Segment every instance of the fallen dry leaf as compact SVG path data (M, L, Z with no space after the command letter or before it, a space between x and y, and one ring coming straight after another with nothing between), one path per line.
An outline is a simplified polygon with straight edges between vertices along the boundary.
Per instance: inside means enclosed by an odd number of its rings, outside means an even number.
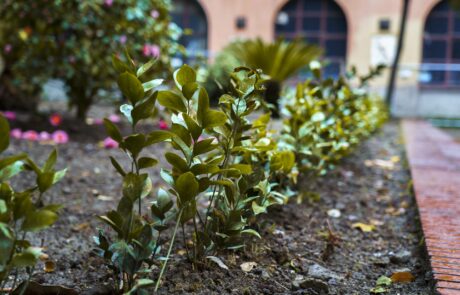
M90 223L86 222L84 223L82 223L77 225L72 228L73 231L77 231L77 232L85 229L90 227Z
M98 198L96 199L103 201L112 201L114 198L110 196L100 195L96 197Z
M389 207L385 209L385 213L389 214L393 216L397 216L401 215L405 213L405 209L403 208L396 208L392 206L390 207Z
M187 251L183 249L181 249L177 251L177 254L182 256L186 255Z
M376 166L384 169L393 170L395 167L394 162L390 160L391 161L379 159L375 159L373 160L365 160L364 162L365 166L370 167Z
M392 276L391 275L391 280L396 283L400 283L411 282L415 279L413 275L412 275L410 271L402 270L403 271L398 271L394 272Z
M370 222L370 224L376 226L380 226L384 224L385 223L379 220L373 219L371 219Z
M229 268L225 264L219 257L213 256L208 256L205 258L207 258L216 263L220 268L228 270Z
M45 263L44 267L44 271L47 273L50 273L55 271L56 267L55 263L51 260L47 260Z
M49 259L49 255L45 253L41 253L43 254L40 254L39 258L41 261L45 261Z
M249 272L257 266L257 263L255 262L245 262L240 265L240 268L245 272Z
M371 224L359 223L361 222L352 224L352 228L357 228L361 230L363 232L371 232L375 230L376 229L375 225Z

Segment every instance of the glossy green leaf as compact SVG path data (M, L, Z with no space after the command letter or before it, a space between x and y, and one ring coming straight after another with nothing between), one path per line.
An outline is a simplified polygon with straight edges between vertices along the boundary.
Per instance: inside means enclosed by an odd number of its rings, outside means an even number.
M141 76L151 69L152 67L158 61L155 59L153 59L140 66L136 72L136 76L139 77Z
M139 159L138 162L139 169L143 169L152 167L158 164L158 160L150 157L143 157Z
M188 170L188 165L186 161L176 154L175 153L167 152L165 155L165 157L168 162L169 163L181 173L187 172L189 169Z
M241 233L244 234L248 234L258 237L260 240L261 238L260 234L256 231L252 229L244 229L246 230L242 230Z
M104 119L104 124L107 134L114 140L119 143L123 142L123 138L117 126L109 120L108 119Z
M1 113L0 116L0 153L1 153L8 148L9 144L10 136L10 128L7 120Z
M203 130L194 119L185 113L183 113L183 117L189 131L194 141L197 141L200 136L201 135Z
M114 54L113 56L112 54L112 64L116 71L121 74L121 73L128 72L132 72L131 68L126 64L124 63Z
M57 149L53 149L53 150L49 155L42 169L44 171L51 171L54 167L56 163L57 159Z
M184 65L174 72L174 79L178 88L181 89L183 88L181 87L188 83L196 82L196 73L194 69L193 69L189 66L185 64L186 65Z
M139 101L144 97L144 89L140 80L134 75L130 73L126 72L120 75L118 79L118 85L120 89L124 96L128 98L128 99L132 104L136 104Z
M252 202L252 209L255 215L261 214L262 213L266 213L267 208L262 206L259 206L256 202Z
M157 143L165 141L172 138L175 135L168 131L158 130L156 131L150 132L147 136L146 144L144 145L148 146Z
M151 96L144 100L140 103L135 106L131 113L133 120L134 125L135 125L141 120L146 119L153 116L155 109L155 105L157 93L155 93L155 94Z
M193 156L197 156L212 151L218 147L218 145L212 143L216 140L213 138L209 138L196 142L195 145L193 147Z
M199 84L195 82L189 82L191 83L186 83L182 88L182 92L184 96L187 100L191 100L193 96L198 89L199 88Z
M134 159L137 159L140 153L146 145L146 137L142 134L134 134L125 138L121 146L122 147L129 151Z
M207 128L212 128L224 125L227 121L227 117L226 114L220 111L208 109L204 116L202 120L202 127L206 129Z
M197 113L197 117L198 123L202 126L204 126L204 123L206 115L209 109L209 98L207 93L205 89L201 87L199 90L198 102Z
M27 154L21 153L23 154L20 154L0 159L0 170L1 170L10 165L18 161L24 160L27 158Z
M178 112L187 112L187 109L185 104L182 98L178 95L171 91L159 91L157 97L158 103L167 108L173 111Z
M228 166L228 167L231 168L238 170L243 174L251 174L253 171L251 165L247 164L233 164Z
M0 182L4 182L18 174L22 171L24 170L24 163L21 161L17 161L12 164L0 170Z
M40 193L44 193L46 191L53 185L54 179L54 172L41 172L37 177L37 183Z
M47 210L41 209L43 210L37 210L27 213L21 227L21 230L26 231L34 232L48 227L55 223L58 219L58 215L53 211Z
M123 179L123 195L129 198L133 202L144 196L150 192L151 186L151 181L148 185L150 179L147 174L143 174L139 175L132 173L127 173Z
M12 266L19 268L30 267L34 266L37 262L42 252L41 248L35 247L29 247L21 252L14 255L11 262Z
M193 173L189 172L185 172L187 173L182 174L176 179L175 184L175 189L179 195L180 201L184 204L192 200L194 200L198 192L199 185L197 180Z
M116 160L116 159L111 156L110 155L110 159L113 166L116 170L121 176L125 176L126 174L126 173L119 163Z
M156 88L162 84L164 80L162 79L156 79L149 81L142 84L144 91L147 92L155 88Z

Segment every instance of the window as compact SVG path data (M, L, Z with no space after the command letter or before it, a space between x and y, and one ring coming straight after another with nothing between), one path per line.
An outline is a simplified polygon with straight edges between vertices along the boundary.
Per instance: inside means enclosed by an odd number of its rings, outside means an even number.
M447 0L444 0L434 7L428 16L425 23L423 43L423 55L421 71L422 75L421 84L433 87L456 87L460 86L460 14L451 8Z
M199 3L195 0L173 0L173 10L171 14L173 23L174 22L183 29L185 34L181 38L180 42L187 50L190 60L200 56L207 56L207 22L205 14Z
M332 0L291 0L283 7L279 13L275 27L275 33L277 37L283 37L286 39L302 38L307 42L319 45L325 50L324 56L328 65L325 70L326 75L332 76L336 76L345 70L345 64L347 44L347 23L345 15L339 6Z

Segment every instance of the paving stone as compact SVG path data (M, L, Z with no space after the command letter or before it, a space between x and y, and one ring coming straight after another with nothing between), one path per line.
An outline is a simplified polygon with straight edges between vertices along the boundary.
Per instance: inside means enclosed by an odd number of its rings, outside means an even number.
M450 135L424 121L414 120L404 120L402 124L408 159L413 180L414 190L420 214L420 218L430 259L434 277L437 281L436 287L438 292L443 295L460 295L460 143L456 142Z

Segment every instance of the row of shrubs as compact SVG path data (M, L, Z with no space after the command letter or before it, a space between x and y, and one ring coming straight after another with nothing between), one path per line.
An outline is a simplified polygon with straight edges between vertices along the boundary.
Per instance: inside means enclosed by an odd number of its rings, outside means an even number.
M109 158L123 183L117 207L98 218L109 226L96 236L97 251L112 271L117 290L125 294L148 294L148 288L158 289L179 231L188 223L193 229L192 246L187 249L187 257L196 267L220 251L242 249L255 237L260 238L255 222L257 215L265 213L270 206L286 204L294 195L298 176L313 177L324 174L364 138L377 129L386 118L385 107L365 90L365 83L369 77L357 78L355 71L337 79L322 78L320 63L311 63L312 78L299 84L286 105L288 115L279 131L271 130L270 105L264 100L265 80L261 71L245 67L236 68L230 75L229 91L221 96L217 107L211 107L207 91L197 80L197 73L186 64L174 72L175 90L156 90L163 81L144 79L154 62L136 67L127 54L124 60L114 55L113 63L119 75L117 81L121 91L128 102L119 108L132 128L131 134L122 134L110 120L103 121L109 135L132 162L127 166L121 165L119 159ZM31 278L36 263L43 255L41 246L37 248L27 241L27 236L51 226L57 219L60 205L44 203L43 194L65 175L65 170L54 171L57 154L54 150L41 168L25 154L3 157L0 162L0 281L4 287L11 273L15 284L20 271L25 271ZM154 193L151 180L147 172L158 163L158 159L145 156L145 150L160 143L168 146L163 155L171 166L161 168L161 176L165 185ZM164 108L172 123L170 129L143 133L138 124L151 118L160 106ZM37 183L25 190L14 190L7 180L24 171L31 171L36 174ZM6 151L9 144L9 129L7 121L0 116L0 152ZM162 265L156 281L151 280L152 264ZM142 199L156 195L148 211L143 208ZM164 240L164 231L169 231L170 240ZM356 86L352 87L352 80L359 80Z

